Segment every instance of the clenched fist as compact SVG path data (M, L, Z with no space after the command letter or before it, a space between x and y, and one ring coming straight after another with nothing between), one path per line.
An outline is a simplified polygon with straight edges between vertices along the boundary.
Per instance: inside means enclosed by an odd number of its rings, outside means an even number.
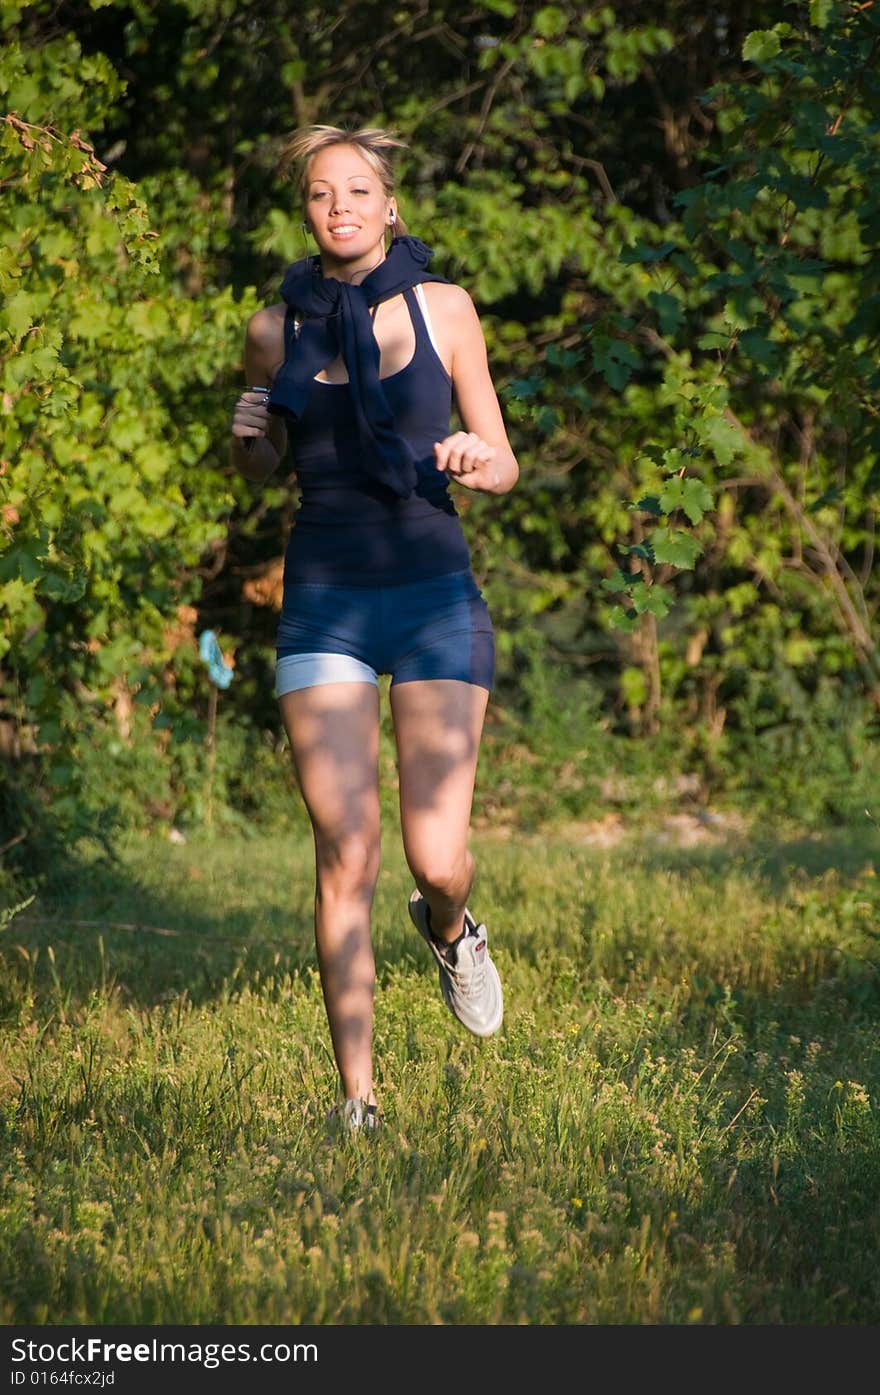
M267 406L269 391L268 387L250 387L237 399L232 420L232 434L247 443L253 439L266 436L269 422Z
M437 469L446 472L452 479L471 489L491 491L497 489L501 476L497 464L498 450L473 432L459 431L436 443L434 449Z

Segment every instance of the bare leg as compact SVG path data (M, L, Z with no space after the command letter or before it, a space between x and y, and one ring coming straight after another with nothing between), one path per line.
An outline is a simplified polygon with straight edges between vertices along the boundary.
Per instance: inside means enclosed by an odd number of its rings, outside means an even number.
M429 905L431 929L437 939L450 943L461 934L464 924L464 911L472 885L475 863L467 844L480 739L488 697L487 689L456 680L419 680L392 685L390 695L398 757L401 825L405 855L417 886Z
M316 857L315 931L318 963L333 1048L345 1097L374 1102L372 1066L373 1005L376 975L369 921L380 859L380 813L378 791L378 691L371 683L330 683L282 695L280 705L302 794L312 823Z

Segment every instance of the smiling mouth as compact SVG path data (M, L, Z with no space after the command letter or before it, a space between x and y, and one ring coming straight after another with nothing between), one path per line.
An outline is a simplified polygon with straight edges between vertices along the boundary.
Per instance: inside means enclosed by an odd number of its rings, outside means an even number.
M331 236L345 238L353 236L361 229L356 225L340 225L330 230Z

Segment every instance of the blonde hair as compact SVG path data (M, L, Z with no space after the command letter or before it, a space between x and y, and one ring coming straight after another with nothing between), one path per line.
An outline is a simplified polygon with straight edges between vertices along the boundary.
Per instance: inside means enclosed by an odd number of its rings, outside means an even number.
M407 148L407 143L384 128L366 127L351 129L322 124L316 124L299 128L285 141L278 163L278 173L285 176L293 166L298 169L298 188L304 203L306 196L311 162L318 153L334 145L346 144L355 147L379 179L385 196L389 198L395 194L395 179L393 169L387 152L396 147ZM406 233L406 226L398 210L395 221L395 232Z

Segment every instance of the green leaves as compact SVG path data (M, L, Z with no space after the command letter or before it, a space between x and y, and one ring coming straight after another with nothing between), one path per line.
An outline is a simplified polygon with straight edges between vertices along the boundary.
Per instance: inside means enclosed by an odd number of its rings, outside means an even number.
M76 684L97 703L110 698L115 685L133 669L161 678L162 624L173 618L194 567L229 509L228 490L215 475L185 472L208 453L227 422L206 436L205 405L188 403L189 392L229 369L240 352L240 327L255 304L252 292L234 310L237 335L229 337L230 298L226 292L203 294L195 327L169 268L160 269L143 202L129 182L108 173L78 129L67 132L7 117L0 125L0 180L5 194L0 214L0 280L7 288L0 315L0 655L15 654L15 670L0 668L0 702L20 713L22 682L27 694L24 718L53 749L56 765L76 737L75 709L67 704L67 687ZM51 684L36 682L49 654L55 671ZM96 82L103 72L102 59L90 68ZM173 388L164 382L171 365Z
M640 561L640 571L625 571L621 566L602 582L603 590L626 593L627 605L613 608L609 616L611 627L631 631L638 617L647 614L659 620L669 615L673 602L672 593L656 579L657 569L664 566L676 570L692 570L703 546L695 535L682 528L664 524L652 528L644 539L635 543L618 545L618 551ZM713 495L701 479L684 475L683 458L686 462L691 452L675 449L663 451L652 445L642 458L654 470L659 465L668 475L657 493L643 495L629 510L655 518L669 517L681 511L694 526L701 522L706 512L713 507Z
M600 372L609 386L617 390L623 388L629 380L634 369L641 365L641 357L632 345L621 339L614 338L602 333L596 333L591 337L590 342L594 367Z
M665 527L660 527L653 530L650 537L656 563L667 563L679 569L692 569L702 549L701 543L692 535L681 529L672 529Z
M810 0L809 11L810 23L820 29L825 29L828 25L834 12L836 0Z
M742 46L742 56L745 61L759 64L768 62L780 52L781 43L779 34L775 28L770 30L756 30L747 35Z
M0 582L20 582L29 586L39 581L43 575L46 550L45 534L43 538L26 540L14 543L0 557ZM13 594L21 594L16 589ZM3 594L0 590L0 600Z
M648 583L639 575L626 574L619 571L601 582L603 589L613 592L626 591L628 599L627 610L637 615L648 613L658 618L664 617L671 607L672 599L670 592L664 587L655 583Z
M702 481L695 478L683 478L676 476L667 481L658 501L663 513L670 514L680 507L693 525L699 523L705 513L713 507L713 499L712 494ZM680 561L674 564L681 567Z
M33 297L23 290L19 290L10 295L3 306L0 315L0 329L4 330L16 341L20 340L32 326L34 322L35 303Z
M640 241L630 246L623 247L619 255L620 261L625 264L647 264L661 261L668 257L671 252L677 249L677 242L667 240L655 245Z
M721 413L709 412L694 419L694 431L701 444L707 446L720 466L728 466L743 447L742 432Z
M557 6L545 6L538 10L532 22L534 31L543 38L556 38L565 33L569 21L564 10Z

